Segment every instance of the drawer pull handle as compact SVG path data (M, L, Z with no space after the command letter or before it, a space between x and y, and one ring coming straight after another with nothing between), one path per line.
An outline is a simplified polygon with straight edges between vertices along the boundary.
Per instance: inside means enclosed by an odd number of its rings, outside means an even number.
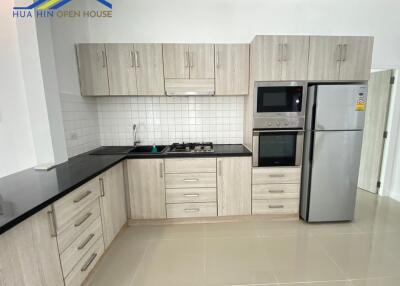
M73 225L76 227L78 227L82 225L92 214L93 213L87 213L83 218Z
M80 250L81 250L96 236L93 233L91 234L79 245L77 249Z
M269 190L269 193L275 194L278 193L284 193L284 190Z
M269 205L268 207L271 209L280 209L284 208L284 205Z
M94 260L97 256L97 253L93 253L89 258L86 263L85 263L81 269L81 272L85 272L89 267Z
M47 212L48 218L49 218L50 226L50 236L52 237L56 237L57 235L57 229L56 222L54 217L54 213L53 206L50 211Z
M91 191L88 191L86 192L79 197L73 200L74 203L78 203L91 194Z
M100 191L101 197L105 197L105 191L104 184L104 180L103 178L99 178L100 186Z
M198 208L185 208L184 211L187 212L198 212L201 210Z
M197 193L194 193L190 194L184 194L184 197L199 197L199 194Z
M184 182L197 182L200 180L197 178L187 178L189 179L184 179Z
M286 176L283 174L270 174L269 177L275 178L279 178L284 177Z

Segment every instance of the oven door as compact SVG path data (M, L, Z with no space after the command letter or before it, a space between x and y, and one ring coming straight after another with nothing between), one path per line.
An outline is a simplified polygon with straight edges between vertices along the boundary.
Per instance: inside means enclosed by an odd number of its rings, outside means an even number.
M253 166L256 167L289 166L300 166L302 158L304 137L304 131L294 130L258 130L253 132Z
M307 85L303 82L255 82L255 90L256 98L254 102L254 115L259 117L288 116L303 116L305 112Z

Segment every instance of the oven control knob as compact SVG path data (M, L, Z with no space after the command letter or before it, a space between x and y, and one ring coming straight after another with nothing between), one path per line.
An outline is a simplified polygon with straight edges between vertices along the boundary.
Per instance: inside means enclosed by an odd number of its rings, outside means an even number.
M289 126L289 121L287 120L285 120L284 123L285 126Z
M280 126L280 122L278 120L276 123L276 126Z
M272 122L268 121L266 121L266 122L268 126L272 126Z

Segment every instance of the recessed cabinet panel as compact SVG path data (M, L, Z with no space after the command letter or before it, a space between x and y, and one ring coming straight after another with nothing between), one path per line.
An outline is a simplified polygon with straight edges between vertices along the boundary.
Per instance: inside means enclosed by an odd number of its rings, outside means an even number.
M81 92L82 96L109 96L109 87L107 69L107 58L105 46L104 44L77 44L77 53L79 73L80 78Z
M249 44L220 44L215 46L215 83L216 95L244 95L248 94L249 72Z
M133 95L137 95L136 75L135 60L135 56L133 46L133 44L107 44L106 46L108 69L108 74L110 90L110 96Z
M163 44L163 49L164 71L164 75L166 79L189 79L189 45L185 44Z

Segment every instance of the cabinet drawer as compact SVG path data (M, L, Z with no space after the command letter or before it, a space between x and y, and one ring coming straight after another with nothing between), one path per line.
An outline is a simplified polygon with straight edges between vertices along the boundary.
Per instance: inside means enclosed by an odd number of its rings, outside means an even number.
M167 218L178 218L199 217L211 217L217 216L217 203L185 203L183 204L167 204Z
M99 216L93 224L80 235L62 254L60 257L61 259L61 263L63 271L65 278L69 274L75 265L80 261L82 257L95 242L100 238L102 238L102 229L101 220Z
M216 202L216 188L187 188L183 189L166 189L166 203L178 203L207 202Z
M102 237L95 242L95 243L85 254L79 262L75 266L69 275L65 278L65 286L80 286L85 279L96 264L102 255L104 251L104 243Z
M287 183L300 184L301 176L301 167L273 167L271 168L253 168L253 180L252 185L260 184L280 184Z
M273 199L285 199L293 198L298 199L300 195L300 184L267 184L263 185L252 185L252 200Z
M165 173L216 173L216 158L195 158L197 159L189 158L182 158L178 159L165 159Z
M297 214L299 211L299 200L297 199L277 199L275 200L253 200L252 203L252 213L255 214Z
M57 237L59 249L60 253L63 253L72 242L76 239L91 225L92 225L95 220L100 217L100 210L99 201L98 199L91 204L91 205L84 209L69 221L60 232Z
M165 176L166 188L216 188L216 173L188 173L186 174L166 174Z
M54 203L54 209L56 222L58 231L64 227L74 216L80 212L89 205L100 196L100 184L98 179L93 179L84 185L75 190L66 196L59 200Z

